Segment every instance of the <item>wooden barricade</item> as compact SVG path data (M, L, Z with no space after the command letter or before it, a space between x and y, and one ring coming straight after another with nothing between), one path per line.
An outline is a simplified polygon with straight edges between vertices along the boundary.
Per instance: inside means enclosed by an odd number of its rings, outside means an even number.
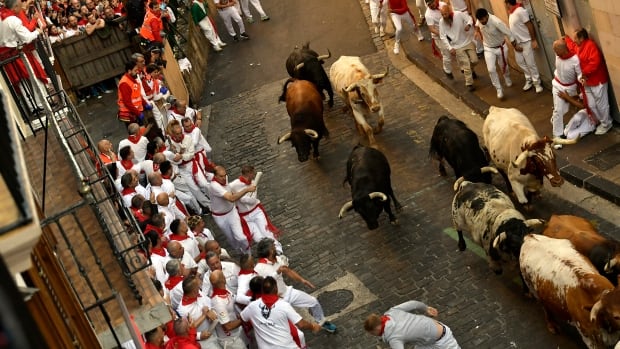
M207 76L207 69L208 53L211 45L202 32L199 26L194 24L190 16L188 20L188 40L186 52L188 58L192 65L192 69L190 73L183 72L190 97L191 104L195 104L199 102L204 92L205 86L205 80ZM208 10L210 18L215 14L217 10L213 4L213 0L208 0L209 9Z

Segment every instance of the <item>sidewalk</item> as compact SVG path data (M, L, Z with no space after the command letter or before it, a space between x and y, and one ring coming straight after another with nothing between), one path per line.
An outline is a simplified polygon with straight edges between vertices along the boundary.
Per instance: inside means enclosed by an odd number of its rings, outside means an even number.
M456 62L453 59L453 70L454 80L447 79L443 71L440 60L432 55L430 35L426 26L422 26L422 31L426 39L420 43L410 31L402 36L400 55L404 55L422 71L480 115L487 115L491 105L507 108L517 108L527 115L541 137L546 135L551 137L551 125L550 120L553 104L551 92L547 87L544 92L536 94L533 89L523 93L524 75L516 70L511 68L512 87L504 87L505 99L501 101L497 99L496 92L490 81L484 60L480 60L475 69L478 77L474 85L477 89L471 93L465 88L464 79ZM556 151L556 156L561 175L569 182L575 185L620 206L620 138L620 129L617 124L606 135L600 136L590 134L574 145L565 145L563 149ZM393 34L393 30L389 24L388 34L384 37L386 49L391 51L394 40L389 34ZM564 118L568 122L572 109Z

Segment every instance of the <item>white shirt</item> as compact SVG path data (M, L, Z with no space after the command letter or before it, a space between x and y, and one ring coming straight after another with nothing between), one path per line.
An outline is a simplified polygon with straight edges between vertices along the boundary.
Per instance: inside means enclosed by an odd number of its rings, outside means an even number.
M554 78L552 82L553 87L561 91L565 91L571 95L576 95L578 86L577 81L582 74L578 57L576 54L567 59L562 59L556 56L556 68L554 72Z
M235 207L235 203L229 201L224 198L224 194L227 192L233 193L229 185L223 186L217 181L213 180L208 188L209 194L211 201L211 211L217 214L224 214L229 212Z
M251 279L259 275L255 272L251 274L241 274L237 276L238 286L235 301L240 304L248 305L251 301L251 297L247 295L247 294L250 289L250 284Z
M151 160L145 160L140 163L141 170L144 172L146 178L148 179L148 176L156 172L159 172L159 170L155 170L153 167L153 161Z
M509 16L509 26L518 44L532 40L528 29L526 23L530 21L529 14L526 9L522 7L517 7Z
M235 202L237 208L240 213L244 213L249 212L255 208L260 202L254 195L249 195L252 193L247 193ZM229 183L229 187L231 188L232 192L239 192L249 186L244 183L239 179L235 179L235 180Z
M293 308L289 303L280 299L275 302L269 310L261 298L249 304L241 313L240 316L243 321L250 321L253 326L256 339L259 349L275 348L282 349L298 349L297 345L292 338L289 325L289 321L294 324L296 324L303 319Z
M175 240L175 238L172 238L175 234L171 234L171 240L177 241L181 243L181 244L184 248L185 252L189 254L193 260L194 259L200 254L200 252L197 240L188 234L186 238L182 240Z
M429 7L428 6L425 12L425 17L428 28L433 26L436 27L437 30L439 30L439 24L442 18L442 17L441 13L439 9L446 5L446 3L441 1L440 0L438 8L434 10ZM433 33L431 33L431 37L437 39L439 38L439 36Z
M39 33L37 30L31 32L23 25L21 19L14 15L15 16L10 16L0 22L0 47L6 47L15 48L20 45L30 43L38 37Z
M168 118L169 122L172 120L177 120L182 123L182 119L187 118L191 118L194 123L196 122L196 118L197 112L196 110L188 106L186 106L186 110L184 115L180 114L176 112L176 109L172 108L168 110Z
M165 287L165 292L169 295L170 301L170 303L173 309L177 309L179 306L182 300L183 296L183 290L182 286L183 282L182 281L178 283L170 290L166 289Z
M168 278L168 275L165 268L166 264L170 259L169 254L165 250L165 256L161 256L157 254L152 253L150 257L152 262L151 268L153 268L155 272L156 279L160 281L163 286L165 282Z
M120 149L121 149L127 146L130 146L134 153L134 157L133 162L136 164L140 163L144 161L147 153L147 147L149 142L147 138L143 136L141 136L137 143L133 143L128 139L124 139L120 141L118 147L119 151L118 158L121 159L120 153Z
M257 274L264 277L271 276L277 281L278 293L281 298L287 293L289 288L284 281L282 274L277 272L281 265L278 258L275 263L271 262L272 261L262 262L259 258L259 262L256 264L254 269Z
M464 47L472 42L474 30L472 17L467 14L459 11L454 11L453 20L451 26L445 19L441 18L439 26L440 38L449 50L454 49L458 49ZM465 31L467 25L471 26L469 30Z
M454 11L467 12L467 5L465 1L466 0L451 0L452 7Z
M216 333L219 339L232 338L236 338L240 336L242 328L238 327L230 331L225 331L222 325L238 319L235 309L235 300L233 295L229 291L225 296L221 295L213 296L211 300L213 309L217 315L219 323L216 327Z
M205 307L212 308L211 298L203 296L199 296L196 301L190 304L184 305L181 303L177 309L177 311L181 317L189 316L189 317L193 322L197 319L202 316L204 306ZM209 329L211 322L207 317L204 321L199 324L196 328L197 332L202 332Z
M198 127L194 127L194 128L191 132L187 133L188 132L183 131L186 137L190 137L192 139L195 149L196 153L204 150L206 153L210 153L212 150L211 146L209 144Z
M204 228L202 231L203 232L195 233L194 231L194 234L197 240L199 241L200 245L204 245L205 242L211 240L215 240L215 239L212 233L208 228Z
M170 145L169 149L174 153L178 153L182 155L182 159L176 163L180 168L184 168L186 165L190 165L189 168L191 169L191 160L193 159L195 152L194 145L192 139L189 137L184 136L181 142L175 142L170 136Z
M226 279L226 286L229 291L233 294L237 294L238 282L239 266L232 262L225 261L221 261L222 271ZM209 278L211 270L207 267L204 273L203 280L202 293L205 295L212 296L212 286L210 282ZM199 262L204 262L206 266L204 259Z
M492 14L489 14L487 24L483 25L479 20L476 22L476 26L480 29L483 39L484 46L492 48L497 48L505 43L505 37L508 37L510 42L515 41L511 31L508 28L499 18Z

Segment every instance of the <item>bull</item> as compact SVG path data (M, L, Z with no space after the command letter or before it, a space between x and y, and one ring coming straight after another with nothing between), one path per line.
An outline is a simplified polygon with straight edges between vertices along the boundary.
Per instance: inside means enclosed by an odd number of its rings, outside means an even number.
M457 179L462 176L467 180L473 182L478 182L491 183L491 173L481 173L480 169L484 167L488 166L488 161L480 146L477 135L461 121L444 115L439 118L434 128L430 144L429 156L439 162L439 172L442 177L447 175L443 160L445 159L452 168Z
M620 338L620 289L616 287L608 280L599 274L594 266L582 255L575 249L571 242L565 239L556 239L541 235L528 235L524 239L519 259L520 269L524 282L534 296L542 304L545 314L548 330L554 334L558 332L558 323L569 323L577 328L586 346L591 349L612 348Z
M347 109L351 110L360 136L367 137L370 146L376 148L376 143L374 135L381 132L385 121L383 108L379 97L379 93L376 84L380 83L387 74L388 70L384 73L380 74L371 74L361 61L359 57L347 56L342 56L330 67L330 79L334 88L344 101ZM378 116L377 124L374 128L369 125L368 120L375 112Z
M620 242L600 235L592 225L592 224L583 218L569 215L552 215L543 234L552 238L567 239L571 242L577 251L588 258L600 274L608 278L613 284L617 285L618 281L618 269L620 266Z
M486 147L493 162L504 178L508 187L509 191L513 191L519 203L525 205L531 202L532 195L538 195L543 185L543 177L547 178L553 187L560 187L564 181L557 168L555 155L552 148L552 142L548 137L540 138L533 126L526 116L518 110L513 108L508 109L491 106L483 126L483 136Z
M325 90L329 97L328 106L333 108L333 91L328 77L322 65L324 64L324 60L331 57L330 51L325 55L318 55L318 53L309 48L309 43L305 43L302 48L296 47L289 56L286 62L286 68L289 76L296 79L307 80L313 83L321 94L323 99L322 91Z
M285 101L288 114L290 118L291 126L291 131L279 137L277 144L281 144L286 141L290 141L292 145L296 150L300 162L308 161L311 149L315 159L319 159L319 142L324 136L327 137L329 133L324 123L323 116L323 104L319 93L316 88L311 82L304 80L297 80L292 78L287 80L283 86L283 92L278 101Z
M392 224L397 224L397 220L391 209L391 203L390 199L394 201L394 205L397 212L401 210L402 206L397 200L394 194L391 183L391 170L387 159L383 153L376 149L363 146L358 144L352 151L347 162L347 174L343 184L348 182L351 188L352 200L345 203L342 207L339 213L340 220L348 210L353 209L360 214L366 223L369 230L373 230L379 227L378 218L383 210L387 213Z
M465 180L461 177L455 183L455 194L452 204L452 219L453 225L458 234L458 249L463 252L466 248L466 243L463 236L463 231L469 232L473 241L482 247L487 255L490 268L495 274L501 274L503 270L501 263L504 260L518 259L524 236L530 233L535 226L543 224L542 220L536 219L526 220L522 214L516 209L508 196L492 185L484 183L473 183ZM480 172L497 172L493 167L482 168Z

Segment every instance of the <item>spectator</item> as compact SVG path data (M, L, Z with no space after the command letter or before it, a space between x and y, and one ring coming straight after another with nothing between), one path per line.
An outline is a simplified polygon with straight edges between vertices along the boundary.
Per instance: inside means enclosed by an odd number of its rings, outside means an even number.
M194 109L187 106L187 101L179 99L175 101L173 106L168 111L168 120L176 120L180 122L186 118L190 118L196 127L200 128L202 125L202 114L201 110Z
M207 330L211 327L211 323L217 319L217 315L212 310L211 298L207 297L201 296L200 291L200 280L195 277L188 277L183 282L183 297L180 305L177 311L181 318L188 318L191 323L195 326L197 331L196 336L200 343L200 347L212 349L215 348L221 348L217 342L216 337L211 335L213 334Z
M138 77L139 67L135 61L130 61L125 64L125 73L120 80L118 88L118 101L119 111L117 115L118 119L128 126L132 123L142 123L144 119L143 111L147 104L142 95L142 89Z
M246 18L248 23L253 23L254 21L253 17L250 11L249 4L250 2L254 8L259 14L261 18L261 21L268 21L270 18L265 12L262 7L260 0L240 0L240 3L243 14Z
M113 8L111 7L105 7L103 13L103 18L107 27L119 27L122 31L124 28L121 22L116 19L118 19L122 17L120 16L115 13Z
M170 259L165 263L165 268L168 275L168 279L164 283L165 290L164 291L166 296L169 300L172 307L172 309L177 309L183 297L183 293L182 282L186 273L183 265L180 260L174 259Z
M199 245L204 248L204 243L210 240L214 240L214 237L211 231L207 228L203 218L199 215L190 216L187 220L188 226L191 230L195 238L198 239Z
M240 269L234 262L222 261L215 252L208 252L204 260L201 260L199 264L199 274L202 273L203 277L202 293L207 296L211 296L213 292L209 278L211 273L218 270L223 272L226 280L226 288L231 291L231 294L236 294L238 285L238 280L237 280ZM205 263L208 268L204 268Z
M578 56L569 51L565 41L563 40L556 40L553 44L553 49L556 55L554 77L552 81L553 110L551 119L552 125L552 134L554 138L558 138L564 136L564 123L563 118L569 108L569 103L558 94L565 91L569 96L574 96L578 94L578 79L582 75ZM562 148L560 144L557 144L556 149Z
M245 221L252 233L252 236L255 242L259 242L263 238L269 238L273 239L275 244L277 253L282 254L282 246L276 238L279 234L279 229L272 224L261 202L257 197L257 191L252 192L244 195L235 202L237 209L242 220ZM239 192L250 185L257 184L255 181L257 173L254 167L250 165L244 165L241 169L241 176L230 183L230 186L233 192Z
M149 2L147 11L144 18L140 31L140 35L142 39L142 43L141 44L146 51L150 50L153 47L163 48L163 40L161 33L163 29L163 25L161 17L161 9L158 2L154 0Z
M516 42L511 32L505 24L497 17L492 14L489 14L487 10L483 8L478 8L475 14L477 21L475 26L477 35L481 36L484 48L484 56L491 82L497 92L497 98L501 100L505 97L498 75L497 68L498 63L503 74L506 87L511 87L512 83L510 76L510 69L508 65L508 50L505 41L506 37L513 46L516 46Z
M167 246L167 250L170 257L176 259L180 260L184 267L184 276L191 275L195 275L197 271L197 265L190 255L186 252L181 244L177 241L170 241ZM166 193L162 193L161 195Z
M239 41L240 37L243 40L250 40L249 36L246 34L245 27L238 10L235 7L237 3L237 0L214 0L214 5L218 8L218 12L224 23L229 34L233 39L235 41ZM240 35L237 35L232 23L233 20L239 28Z
M318 333L321 328L318 324L309 322L303 319L290 304L277 296L282 292L278 287L278 283L274 278L269 276L263 280L262 289L262 294L259 299L249 304L240 314L242 320L248 322L252 323L257 343L259 349L278 348L303 348L302 344L299 340L297 333L297 327L304 329L310 330L314 333Z
M175 333L174 337L169 340L164 349L202 349L201 343L198 342L196 336L195 331L192 327L187 319L183 317L174 320L173 326L173 330ZM208 346L208 344L205 344L204 348L212 349L215 348L220 348L215 346ZM207 330L201 335L198 337L206 336L207 333L210 337L210 334Z
M50 41L51 44L56 44L54 43L61 42L64 38L64 32L61 31L57 26L58 25L52 25L48 27L48 37Z
M565 39L568 49L572 52L578 55L582 74L579 78L579 80L584 89L585 94L584 98L588 112L594 115L601 122L595 131L595 135L604 135L612 128L613 124L610 113L610 108L608 98L608 82L609 80L606 65L602 54L594 41L590 39L588 33L584 28L576 30L574 42L570 37L566 36Z
M193 0L192 5L190 10L192 18L194 24L198 25L207 39L211 44L215 51L220 51L227 45L221 39L216 30L215 25L212 21L208 16L208 6L201 0Z
M419 41L423 41L424 37L421 31L416 24L409 8L406 0L388 0L390 9L390 14L394 25L395 31L395 41L393 50L394 54L399 54L401 34L402 32L402 22L403 20L411 25L418 38ZM383 4L381 4L379 10L381 12Z
M382 337L383 341L389 344L392 349L403 348L406 343L414 344L416 348L456 349L460 348L449 327L440 322L432 319L438 315L438 310L421 302L415 301L409 301L391 308L382 316L376 314L372 314L368 316L364 324L365 330L373 335ZM415 311L420 314L411 314L410 311Z
M198 158L198 164L201 168L205 175L209 181L211 178L211 173L213 172L214 166L209 160L212 149L211 147L203 135L201 130L197 127L194 124L190 118L184 118L182 122L183 126L183 131L184 135L191 138L193 142L195 150L195 153Z
M521 3L517 3L516 0L505 0L509 10L509 26L511 31L515 38L517 44L515 47L515 56L517 63L523 71L525 76L525 84L522 89L525 91L531 89L534 85L536 93L542 92L543 88L541 84L540 76L534 56L533 51L538 48L534 26L527 11L523 7Z
M291 305L295 307L299 307L308 308L311 314L319 325L325 330L330 333L336 332L336 326L325 319L323 310L321 305L316 298L304 292L292 287L286 285L283 278L283 274L297 282L314 289L314 285L288 266L288 263L281 258L277 258L275 246L273 239L265 238L257 245L257 252L258 262L254 269L258 275L265 277L273 277L277 282L278 296Z
M119 149L126 146L130 146L134 153L134 157L133 161L136 165L144 161L146 156L146 149L149 142L147 138L143 136L140 127L137 123L132 123L128 125L127 130L128 134L127 138L121 140L118 145Z
M256 185L250 185L238 192L233 192L228 182L226 170L223 166L215 166L215 175L211 183L208 187L208 192L211 199L211 209L213 218L215 222L227 238L229 243L233 248L242 253L248 253L252 240L251 233L248 228L244 229L236 207L235 202L245 194L256 190Z
M92 35L95 31L96 30L101 29L105 27L105 20L101 18L97 18L97 17L94 13L90 13L87 18L87 22L85 26L85 31L87 35Z
M439 26L442 16L439 8L446 5L443 1L435 0L426 0L427 8L425 13L426 23L431 36L433 53L437 57L441 57L443 64L443 70L446 76L450 79L454 79L452 72L452 64L451 55L448 49L440 38Z
M145 349L163 349L165 345L164 339L164 332L161 326L158 326L153 329L149 331L144 334L145 340Z
M385 34L385 29L387 21L387 14L388 6L383 6L384 0L370 0L369 4L371 20L374 26L374 32L379 34L382 38Z
M214 270L210 275L209 280L213 288L212 303L213 309L217 316L219 324L215 327L218 341L222 347L233 349L246 349L246 346L242 339L243 334L241 326L243 322L238 316L235 310L234 294L227 290L227 283L224 274L221 270Z
M116 162L117 161L117 157L113 150L113 146L112 142L107 139L103 139L98 142L98 146L99 156L103 164L105 165Z
M478 59L473 42L473 32L472 28L473 22L472 18L466 13L458 11L452 11L449 5L444 5L440 10L442 17L439 26L440 38L451 54L456 56L457 62L465 77L465 84L469 91L474 91L475 89L473 80L477 77L473 68L477 63Z
M176 219L170 224L170 229L171 233L170 238L173 241L178 241L197 263L200 259L200 253L197 241L193 235L189 235L188 232L190 231L185 220Z

